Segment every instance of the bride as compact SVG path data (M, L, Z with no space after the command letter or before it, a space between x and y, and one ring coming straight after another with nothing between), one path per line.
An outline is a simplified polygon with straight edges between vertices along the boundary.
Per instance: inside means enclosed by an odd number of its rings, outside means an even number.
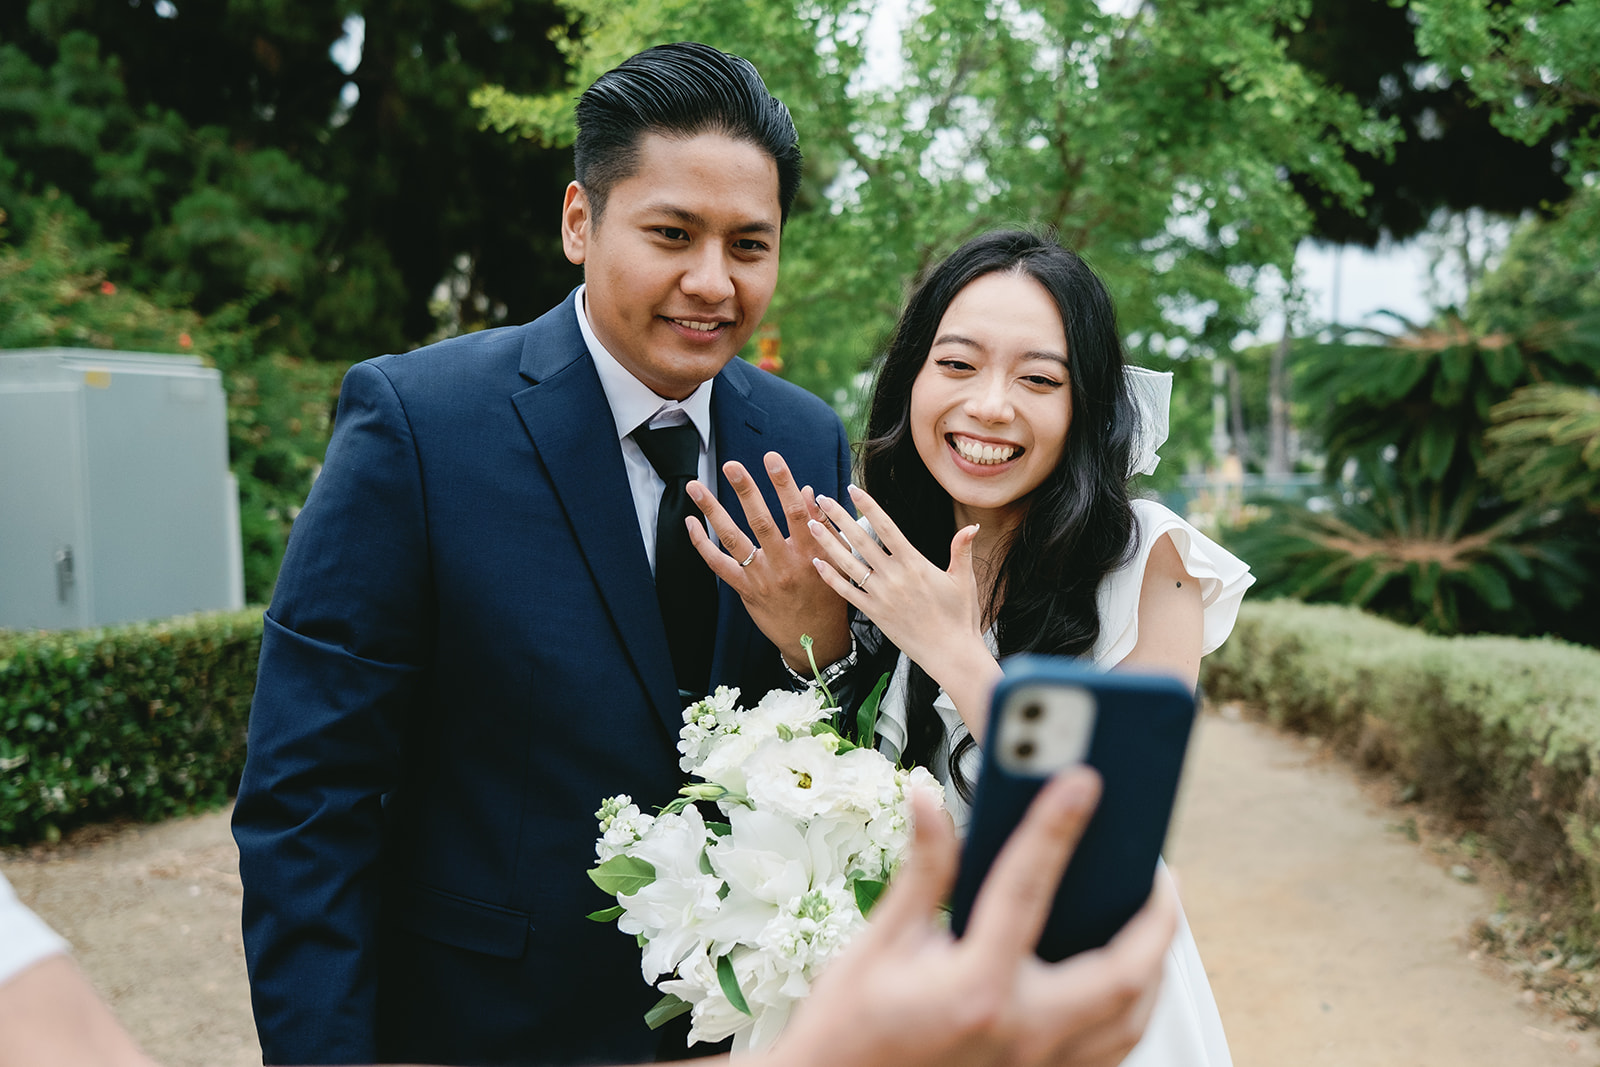
M857 690L893 669L878 715L880 746L893 758L925 765L943 782L959 830L964 827L983 740L989 693L1002 672L996 657L1024 651L1087 657L1098 665L1167 673L1194 688L1201 658L1227 638L1250 577L1247 567L1159 503L1128 498L1127 476L1155 469L1154 447L1166 436L1165 377L1125 368L1111 300L1103 284L1078 256L1047 237L1001 231L973 239L936 267L909 300L877 380L862 455L864 490L851 487L852 501L874 536L861 536L838 501L817 500L832 527L811 523L829 558L814 561L825 582L855 608L860 661L847 676ZM1232 1064L1221 1023L1191 932L1180 918L1152 1023L1126 1064L1209 1067Z

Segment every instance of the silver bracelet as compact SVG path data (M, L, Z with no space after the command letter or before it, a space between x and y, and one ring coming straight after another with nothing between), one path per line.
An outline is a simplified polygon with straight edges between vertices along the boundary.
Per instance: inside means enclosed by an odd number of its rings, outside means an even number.
M856 637L852 631L851 636L851 648L847 655L822 668L820 679L803 676L792 668L780 652L780 660L796 683L811 688L821 685L830 685L845 673L856 665L858 657L858 649Z

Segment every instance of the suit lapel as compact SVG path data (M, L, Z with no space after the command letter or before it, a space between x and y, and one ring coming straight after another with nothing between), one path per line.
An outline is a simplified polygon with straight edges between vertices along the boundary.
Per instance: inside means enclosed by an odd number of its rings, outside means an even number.
M764 484L762 457L767 448L764 442L768 413L749 399L748 387L741 373L745 366L736 358L717 378L712 397L712 420L718 466L731 460L738 460ZM718 621L711 676L714 683L738 677L756 630L738 595L727 584L719 582ZM748 536L750 531L741 505L725 475L719 469L717 480L718 500ZM782 516L770 487L763 489L769 508L781 522ZM746 701L758 699L762 694L744 694Z
M682 722L673 669L619 443L616 439L605 394L583 343L570 302L535 325L549 328L532 331L524 347L521 371L534 384L511 397L567 516L588 570L619 633L624 648L670 735L675 740Z

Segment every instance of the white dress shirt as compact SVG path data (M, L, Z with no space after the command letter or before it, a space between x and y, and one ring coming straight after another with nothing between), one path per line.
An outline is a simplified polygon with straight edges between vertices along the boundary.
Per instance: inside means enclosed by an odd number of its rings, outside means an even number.
M0 985L31 965L49 956L67 952L68 944L18 900L8 881L0 873Z
M689 397L681 401L662 398L641 382L606 349L595 334L586 314L586 286L581 286L575 302L579 326L598 375L610 409L620 443L646 555L654 572L657 515L665 484L630 434L643 425L655 428L692 423L700 438L699 480L715 493L717 484L710 407L714 379L702 383Z

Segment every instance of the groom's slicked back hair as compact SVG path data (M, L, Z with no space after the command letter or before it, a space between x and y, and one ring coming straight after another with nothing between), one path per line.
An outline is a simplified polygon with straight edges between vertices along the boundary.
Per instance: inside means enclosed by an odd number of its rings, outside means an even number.
M781 215L785 223L800 183L802 162L797 133L788 108L768 91L757 69L745 59L696 42L682 42L656 46L636 54L596 80L581 96L576 107L575 176L599 219L611 187L637 172L640 139L649 132L684 139L707 133L717 133L756 145L772 157L777 166Z

